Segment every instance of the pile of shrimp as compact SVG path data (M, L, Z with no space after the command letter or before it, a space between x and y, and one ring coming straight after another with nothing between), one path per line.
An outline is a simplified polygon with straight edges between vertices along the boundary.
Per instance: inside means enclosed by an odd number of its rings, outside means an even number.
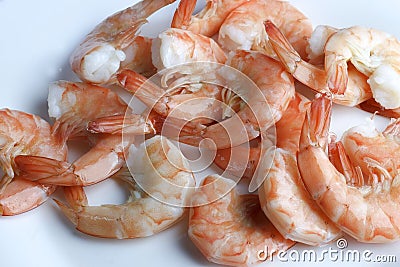
M42 205L57 189L63 193L54 200L58 208L80 232L97 237L122 239L151 236L167 229L184 219L188 220L188 236L204 256L213 263L235 266L246 266L263 262L276 252L288 250L298 242L312 246L323 246L346 234L360 242L385 243L400 239L400 125L400 43L394 36L378 30L360 26L339 29L326 25L315 26L303 13L288 2L277 0L208 0L204 9L194 15L196 0L181 0L173 16L171 24L155 38L140 36L140 30L150 16L176 0L142 0L134 5L112 15L96 26L77 47L70 57L70 66L81 81L54 81L48 88L48 109L52 124L37 116L20 111L5 109L0 110L0 163L4 174L0 181L0 213L4 216L21 214ZM107 179L118 179L125 183L131 195L125 204L89 206L85 188ZM333 105L343 105L371 112L371 118L367 123L348 129L339 140L330 130ZM213 152L212 166L215 173L203 178L196 186L195 170L179 148L179 142ZM91 148L72 162L67 160L70 140L85 140ZM141 113L122 99L115 87L123 88L148 108ZM392 119L382 133L375 128L373 118L378 114ZM314 99L306 98L297 88L300 83L307 87ZM248 194L239 194L239 185L248 185ZM219 81L214 83L201 82L208 79Z

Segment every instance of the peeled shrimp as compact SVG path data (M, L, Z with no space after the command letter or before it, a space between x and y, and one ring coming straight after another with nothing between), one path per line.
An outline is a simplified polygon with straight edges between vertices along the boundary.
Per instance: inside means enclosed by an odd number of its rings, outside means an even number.
M70 62L72 70L78 75L81 80L97 84L106 84L114 82L115 75L121 66L125 67L132 67L141 73L154 72L154 67L149 59L151 58L150 39L136 36L138 29L146 22L146 18L161 8L174 2L176 0L160 0L156 1L150 0L144 0L126 9L112 15L96 26L94 30L88 34L82 43L76 49L70 57Z
M390 109L400 108L400 89L398 85L400 80L400 42L393 36L387 33L374 29L357 26L342 29L331 36L325 46L325 64L328 76L328 82L339 92L346 92L347 70L347 62L350 61L358 71L369 77L368 82L371 88L374 99L384 107Z
M382 135L374 127L362 125L351 129L344 135L343 143L331 144L330 152L332 163L323 148L328 141L328 134L331 109L327 100L318 105L313 106L309 115L304 123L300 140L300 150L298 154L298 165L305 185L312 197L330 219L342 230L361 242L378 243L390 242L400 238L399 232L400 218L397 211L400 203L399 195L399 152L400 144L396 141L399 131L399 121L392 123Z
M109 89L89 84L60 81L50 85L48 99L50 116L57 119L52 130L65 140L74 138L85 137L90 138L94 145L87 153L71 164L65 162L52 159L35 157L24 157L23 161L18 161L18 166L23 172L26 179L37 181L41 183L63 185L63 186L82 185L89 185L100 181L108 177L120 169L124 161L124 156L127 146L130 141L127 135L123 143L121 134L111 135L90 135L86 129L89 121L106 116L117 115L124 115L128 107L117 94ZM143 121L141 134L152 129ZM137 114L139 121L141 117Z
M315 246L325 244L331 241L338 236L341 232L329 218L325 215L314 201L305 188L298 170L296 155L298 147L301 130L307 109L309 106L309 100L297 94L283 115L281 120L276 124L277 138L277 148L261 156L261 163L256 175L266 178L258 191L261 207L268 218L284 237L296 241ZM265 169L264 167L263 161L272 161L272 167Z
M143 176L146 177L146 193L141 188L142 184L137 185L137 178L133 179L127 168L122 169L113 176L129 184L131 195L126 203L119 205L88 206L84 192L81 187L71 187L67 191L70 207L59 201L57 203L61 210L81 232L99 237L114 238L118 239L143 237L152 235L166 229L181 219L189 202L195 183L192 173L188 167L188 163L178 149L164 137L156 136L146 142L145 148L147 155L143 160L144 170ZM159 180L165 180L162 184Z
M208 37L186 30L171 28L161 33L153 42L152 51L153 63L159 71L168 68L181 64L202 61L224 63L226 60L226 56L224 52L214 40ZM191 71L188 73L193 73L192 69L188 70L184 69L181 71ZM195 66L189 66L192 68Z
M0 112L0 137L1 141L0 154L0 164L5 173L1 180L0 209L2 215L15 215L27 211L36 207L45 201L50 194L55 190L55 186L42 186L34 182L26 181L19 176L15 160L19 155L24 155L43 156L52 158L56 160L65 160L67 155L67 150L66 143L55 134L51 132L51 127L47 122L38 116L14 110L2 109Z
M207 0L206 7L196 15L192 15L196 6L197 0L181 0L177 9L174 15L171 25L172 28L178 28L187 30L210 37L217 33L226 17L236 8L249 0Z
M343 94L334 92L328 83L328 76L326 71L305 61L301 57L279 29L270 21L266 21L265 25L268 36L268 40L288 72L289 72L298 80L315 91L322 93L330 92L335 103L347 106L355 106L371 98L372 94L370 87L367 82L367 77L354 68L352 64L347 65L348 80L347 87ZM311 41L309 50L310 58L316 64L321 63L321 56L325 56L323 49L325 43L337 30L333 28L319 26L313 33L310 40ZM318 39L319 43L315 40Z
M251 93L245 107L240 110L233 116L216 124L206 127L202 132L202 137L211 139L215 144L218 149L221 149L239 145L255 138L260 135L260 131L265 131L277 122L281 117L295 93L294 82L292 76L284 70L280 63L258 52L246 51L239 50L231 54L227 62L228 65L242 72L246 75L255 83L257 92ZM243 88L243 90L250 90L250 88Z
M255 50L264 52L273 57L275 53L270 48L266 36L263 22L267 20L272 20L284 33L288 38L290 42L300 54L302 56L306 56L307 41L312 32L312 25L308 18L289 3L285 1L273 0L250 0L232 11L222 24L219 32L218 43L224 48L228 50L234 50L238 49L245 50Z
M295 244L295 242L284 239L264 215L260 208L257 195L239 195L232 189L236 182L217 175L213 175L205 178L200 187L193 195L189 218L189 228L188 233L190 238L196 246L208 260L215 263L233 266L246 266L257 263L261 263L259 256L261 250L268 254L265 258L269 258L273 253L286 250Z

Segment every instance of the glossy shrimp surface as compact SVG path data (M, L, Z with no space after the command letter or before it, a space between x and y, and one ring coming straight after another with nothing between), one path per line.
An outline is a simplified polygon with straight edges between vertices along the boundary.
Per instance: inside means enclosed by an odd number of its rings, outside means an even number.
M319 105L313 107L303 126L298 157L299 169L306 187L315 201L329 218L342 230L361 242L374 243L382 243L394 241L399 239L399 231L400 219L397 213L399 206L398 165L398 142L395 137L398 133L398 122L391 124L383 134L370 127L360 126L350 129L344 136L342 142L330 144L330 159L323 148L327 142L330 117L330 106ZM390 160L385 160L385 155L391 155Z
M196 246L208 260L215 263L233 266L248 266L257 263L261 263L259 256L259 251L265 251L269 258L272 253L286 250L295 244L295 242L284 239L264 215L260 208L257 195L238 195L235 189L231 190L233 181L217 175L213 175L205 178L200 187L193 195L189 218L189 236ZM208 204L203 205L206 200L210 200ZM201 202L202 206L198 206ZM216 199L216 201L210 201Z
M245 3L232 11L223 23L219 32L218 42L224 49L233 50L239 49L244 50L255 50L264 52L273 57L274 53L270 48L266 36L263 22L267 20L273 21L284 33L288 38L290 42L300 54L302 56L306 55L307 42L312 32L312 25L309 19L287 1L271 0L252 0Z
M84 81L99 84L106 84L114 82L115 75L122 64L125 68L129 66L141 72L152 72L154 68L151 62L145 59L151 58L151 39L136 36L138 29L146 22L146 18L163 7L175 1L176 0L161 0L157 1L149 0L143 0L134 5L112 15L97 25L93 31L88 34L84 40L75 50L70 58L71 69Z
M315 246L326 244L338 236L341 232L335 225L322 211L314 201L305 188L298 170L296 155L298 148L301 130L307 109L311 101L297 94L283 115L282 119L276 124L277 140L277 148L269 151L261 156L261 163L257 175L265 176L265 180L259 189L260 204L265 214L284 237L299 242ZM263 168L263 161L272 160L272 164L270 168Z
M266 130L276 123L281 117L295 93L294 82L292 76L282 67L280 63L261 53L255 52L238 50L230 55L227 64L245 74L253 81L257 88L257 92L250 93L250 88L242 88L243 91L249 90L247 93L249 97L245 106L235 114L219 123L209 126L203 130L202 137L213 140L217 148L221 149L239 145L255 138L260 135L260 131Z
M367 83L368 77L361 73L350 63L347 67L347 89L342 93L336 93L329 84L327 71L318 65L324 64L325 53L324 50L326 43L332 35L339 30L331 27L325 27L321 26L317 27L311 36L308 48L310 61L314 64L307 63L299 54L286 38L282 32L270 20L265 23L270 44L288 71L298 80L315 91L320 93L324 93L328 92L332 94L333 101L338 104L348 106L355 106L373 97L369 84Z
M122 239L144 237L152 235L166 229L181 219L189 202L195 183L193 175L188 167L188 163L179 150L167 139L156 135L151 139L147 140L144 148L148 156L141 160L141 166L144 170L143 176L147 185L143 191L143 184L136 181L126 167L121 169L114 177L123 180L129 187L131 195L126 203L118 205L88 206L82 187L72 187L66 190L69 206L59 201L57 203L61 210L75 226L77 230L87 234L99 237ZM139 155L132 155L133 158Z
M193 15L197 0L181 0L177 9L174 15L171 27L183 29L187 30L210 37L218 32L222 24L228 15L236 8L242 4L250 0L207 0L206 6L197 14Z
M23 179L18 175L18 169L16 165L16 158L21 155L38 156L48 157L57 160L65 160L67 156L67 150L66 143L56 134L52 133L50 125L43 119L35 115L19 111L6 109L0 110L0 136L1 142L0 155L0 163L1 167L5 173L1 180L0 206L2 215L15 215L29 210L38 206L44 202L50 194L54 192L55 186L43 186L34 182L30 182Z

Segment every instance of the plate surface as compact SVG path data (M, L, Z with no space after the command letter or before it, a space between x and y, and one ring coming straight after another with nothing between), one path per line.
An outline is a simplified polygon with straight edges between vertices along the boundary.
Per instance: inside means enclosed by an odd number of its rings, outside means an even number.
M59 1L41 0L34 1L14 0L0 0L0 60L0 72L2 79L0 103L1 109L6 107L37 114L47 119L47 87L50 82L61 79L76 80L76 76L69 69L69 55L87 33L100 21L111 14L132 4L132 0L109 1L103 0L63 0ZM208 263L188 238L186 231L187 224L186 220L166 231L152 237L133 240L109 240L90 237L77 232L58 210L52 201L47 201L44 205L30 212L18 216L0 218L0 246L2 266L57 266L61 267L82 266L215 266ZM400 38L399 16L400 2L391 0L371 0L367 3L362 0L323 0L292 0L291 2L311 19L314 25L324 24L340 27L359 25L377 28L391 33ZM343 266L363 266L368 260L367 255L373 261L377 256L394 255L400 261L399 243L379 245L361 244L346 236L348 243L347 249L339 250L335 243L315 250L318 256L325 255L324 265L333 265L339 262ZM339 107L334 110L333 129L339 136L345 129L364 120L370 114L354 109ZM142 34L149 36L154 36L169 25L176 3L164 9L150 18L150 23L143 27ZM111 202L122 202L126 194L104 198L110 187L120 190L115 184L105 183L88 192L92 204ZM281 260L275 258L273 262L266 262L260 266L283 266L285 259L292 262L292 266L308 266L316 263L296 259L296 254L309 247L297 245L292 253ZM359 261L353 258L345 259L348 250L357 250L362 257ZM395 266L399 263L384 263L370 262L368 266ZM386 119L377 118L378 127L383 127ZM329 251L334 251L331 256Z

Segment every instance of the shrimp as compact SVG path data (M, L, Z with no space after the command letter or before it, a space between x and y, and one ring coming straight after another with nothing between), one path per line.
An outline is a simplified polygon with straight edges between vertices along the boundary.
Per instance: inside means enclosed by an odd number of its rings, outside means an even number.
M373 99L372 98L364 102L359 105L361 109L367 111L367 112L376 113L382 116L388 117L391 118L400 118L400 108L394 109L387 109L383 107Z
M312 106L309 116L304 122L300 141L300 150L298 154L298 165L305 185L310 194L328 217L342 230L361 242L376 243L388 242L400 239L400 218L397 211L400 203L399 193L399 152L400 145L396 139L399 133L399 122L395 120L382 134L369 125L356 126L345 133L342 141L335 144L330 144L330 154L332 163L323 148L327 144L331 107L327 104L331 101L327 99L317 105Z
M154 41L153 39L152 52L153 64L156 66L158 71L181 64L202 61L225 63L226 59L225 53L215 41L208 37L197 34L187 30L178 29L174 28L170 28L163 32ZM194 72L191 68L190 70L181 70L186 71ZM195 66L189 66L192 68Z
M5 173L1 180L0 205L0 210L2 215L16 215L30 210L42 204L55 189L55 186L43 186L37 183L26 181L20 177L16 162L16 158L20 155L24 155L43 156L52 158L56 160L65 160L67 156L67 147L65 142L59 138L59 136L51 132L51 126L43 119L35 115L19 111L6 109L0 110L0 137L1 141L0 152L0 163L1 167Z
M341 29L330 37L325 46L325 63L327 74L328 83L332 85L340 94L346 91L346 83L348 79L347 66L349 60L355 67L359 71L368 77L368 82L375 100L384 107L388 109L400 108L400 89L399 85L400 79L400 42L393 36L387 33L374 29L357 26Z
M196 15L192 15L196 6L197 0L181 0L177 9L174 15L171 25L172 28L178 28L188 30L198 34L201 34L206 36L211 37L217 33L226 17L236 8L249 0L207 0L206 7Z
M367 82L367 77L361 73L350 63L347 67L348 78L347 87L343 94L337 93L329 86L327 72L323 69L304 61L279 29L270 21L266 21L265 26L269 41L271 45L288 72L289 72L298 80L315 91L320 93L324 93L328 92L332 93L333 101L338 104L353 107L373 97L370 87ZM317 27L310 40L310 46L309 51L311 60L316 63L320 63L321 52L323 53L324 42L338 30L330 27ZM319 43L315 40L322 36Z
M274 253L281 251L285 251L295 244L293 241L284 239L264 215L259 205L257 195L239 195L232 189L236 182L217 175L211 175L204 179L200 188L193 195L189 218L189 228L188 233L190 238L197 247L208 260L215 263L233 266L246 266L256 263L260 263L259 255L260 251L266 252L268 258ZM207 204L203 205L206 200Z
M216 124L207 127L202 131L201 136L212 140L218 149L228 148L242 144L259 136L261 132L265 131L277 122L281 118L283 113L294 96L295 92L294 82L292 76L284 70L280 63L261 53L252 51L243 51L239 50L230 55L227 64L248 76L255 84L257 88L250 92L251 88L244 88L241 90L249 90L249 99L244 107L231 117Z
M158 10L174 2L176 0L161 0L157 1L149 0L143 0L136 4L112 15L95 27L75 50L70 57L70 62L72 70L78 75L81 80L97 84L108 84L114 82L115 75L121 66L126 67L133 67L134 69L143 73L152 73L154 68L150 60L151 56L151 39L136 36L138 29L146 22L146 18Z
M153 109L161 116L166 117L170 116L184 120L189 121L200 118L207 118L206 120L198 121L201 124L205 124L210 123L210 120L222 120L222 109L220 103L222 101L221 94L221 90L216 86L208 84L199 84L200 88L196 88L193 84L184 88L180 87L170 90L166 90L139 74L130 70L122 70L117 76L118 81L123 88L130 92L149 107ZM198 91L190 91L195 89Z
M261 207L268 218L278 230L285 238L315 246L325 244L331 241L338 236L341 232L335 225L322 211L314 201L305 188L298 170L296 155L298 147L301 130L307 109L309 106L309 100L296 93L296 98L290 103L281 120L276 124L277 138L277 148L269 151L261 156L261 163L256 175L265 179L258 191ZM268 162L272 161L272 166L269 168L265 168L264 160Z
M251 0L233 10L225 20L220 29L218 39L218 43L224 48L228 50L234 50L238 49L245 50L255 50L263 52L270 56L275 55L268 44L263 23L266 20L272 20L284 33L301 56L306 56L307 41L312 32L312 25L309 19L303 14L289 3L285 1L273 0Z
M66 162L53 159L36 157L19 157L18 162L18 166L23 173L25 178L47 184L53 184L66 186L79 185L88 185L96 183L108 177L120 169L124 161L124 154L129 143L134 141L127 137L123 140L121 134L109 135L92 135L86 130L88 122L95 119L110 115L124 115L128 106L122 101L118 95L109 89L89 84L74 82L59 81L49 85L49 95L48 99L50 116L57 119L53 127L53 131L65 141L69 139L86 137L90 139L94 145L91 149L72 164ZM152 127L144 121L140 132L143 134L147 131L151 131ZM140 117L138 114L138 121Z
M130 188L131 195L126 203L119 205L88 206L83 187L72 187L66 190L69 206L60 201L56 201L61 210L74 225L76 229L86 234L99 237L125 239L149 236L166 229L181 219L184 214L195 185L195 180L186 160L177 148L168 139L156 136L146 142L145 150L148 154L148 158L143 160L146 183L151 185L144 192L136 182L127 168L123 168L113 176L127 183ZM165 180L161 185L159 179ZM173 157L173 162L169 161Z

